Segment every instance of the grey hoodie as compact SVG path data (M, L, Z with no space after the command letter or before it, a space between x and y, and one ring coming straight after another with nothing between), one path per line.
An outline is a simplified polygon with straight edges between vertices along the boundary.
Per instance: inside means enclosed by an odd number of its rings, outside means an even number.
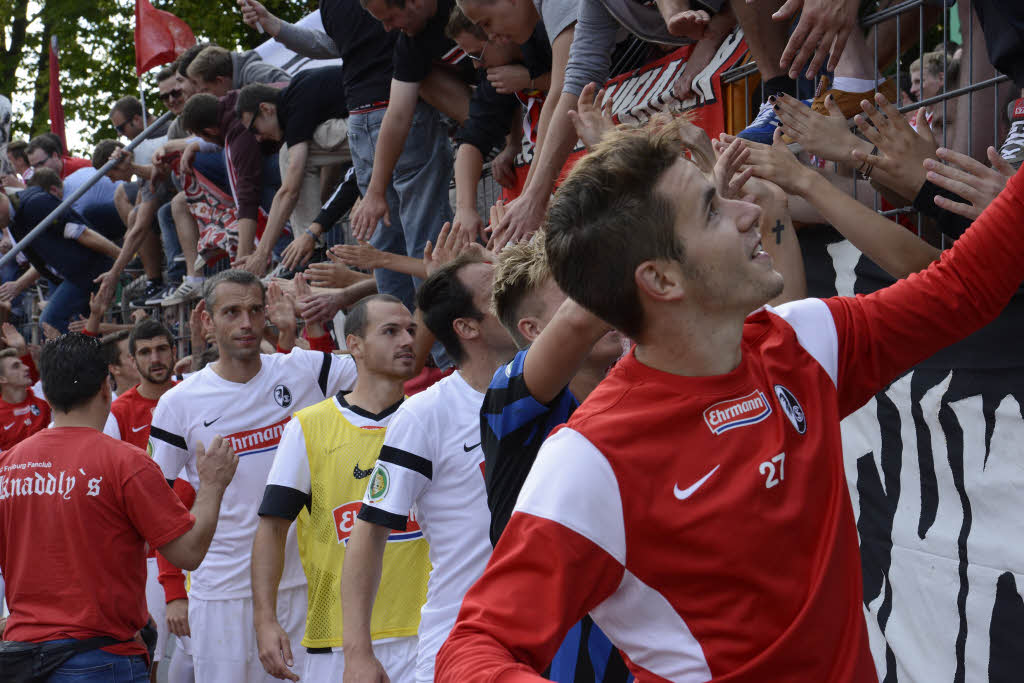
M259 54L254 50L239 53L231 52L231 58L233 67L232 84L232 89L239 89L252 83L286 83L291 80L291 76L283 70L269 63L263 61Z

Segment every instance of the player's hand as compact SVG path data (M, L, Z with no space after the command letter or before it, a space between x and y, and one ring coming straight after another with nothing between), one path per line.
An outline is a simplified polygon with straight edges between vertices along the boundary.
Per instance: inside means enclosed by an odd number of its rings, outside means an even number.
M230 484L238 463L238 457L230 446L230 442L217 435L211 442L208 448L197 442L196 453L196 465L201 485L209 485L223 490Z
M180 637L186 637L191 636L188 617L188 599L176 599L167 603L166 608L166 619L169 632Z
M28 351L27 343L23 335L9 322L4 322L0 328L0 335L6 347L14 348L19 356L24 356Z
M970 157L946 148L937 149L938 157L947 163L943 164L931 159L925 161L924 165L928 170L927 179L942 188L957 194L969 203L957 202L938 194L934 198L935 205L974 221L1005 187L1007 182L1015 173L1013 167L1000 157L995 148L990 146L986 151L993 168L987 167Z
M294 271L305 265L309 261L313 254L316 243L316 240L312 234L305 231L295 237L282 253L281 262L288 269Z
M857 16L859 0L788 0L771 17L777 21L790 20L800 11L800 19L788 42L780 59L780 67L788 71L790 78L797 78L801 69L811 60L805 74L812 79L828 57L827 71L834 71L842 54L851 31L858 27Z
M723 199L734 199L740 197L740 190L753 173L752 169L739 170L750 157L750 151L740 139L735 139L728 145L721 145L719 155L714 167L713 175L718 193Z
M277 17L269 13L263 5L256 0L236 0L241 11L243 22L251 28L256 29L260 27L269 35L273 37L277 36L281 27L281 20Z
M603 88L598 91L595 83L589 83L584 88L579 97L576 111L570 110L568 115L578 135L588 150L599 142L604 133L614 128L611 111L612 99L605 96L607 91Z
M390 683L390 679L381 664L372 653L361 654L345 652L345 666L343 676L343 683Z
M62 334L54 327L48 323L42 321L40 324L45 340L48 341L55 339Z
M267 306L267 319L280 331L290 330L294 331L296 327L296 313L294 300L283 292L277 281L272 281L267 290L266 298Z
M498 223L491 222L490 229L491 237L486 247L498 254L506 244L512 244L531 237L539 228L542 224L549 200L548 196L538 197L530 189L526 189L519 197L508 203L504 214Z
M428 241L424 250L423 260L428 276L435 272L458 255L462 247L467 241L463 235L453 230L451 224L446 222L442 227L435 244Z
M512 94L529 87L531 81L527 67L517 64L492 67L487 69L486 76L489 82L499 94Z
M816 172L798 161L782 140L782 131L776 128L772 145L766 145L743 139L740 140L750 151L746 162L752 170L753 176L771 181L780 187L788 194L803 196L809 185L809 180L816 176ZM719 136L723 143L732 144L737 138L724 133Z
M278 679L298 681L299 677L288 668L294 666L294 659L292 655L290 640L288 635L277 621L256 624L256 630L259 658L266 672Z
M198 356L206 347L206 334L203 316L205 309L205 300L201 298L190 314L189 321L191 350L194 355Z
M384 226L390 227L390 214L386 199L383 195L372 192L367 192L358 205L354 206L350 214L350 221L353 237L358 240L369 240L376 230L379 221L383 221Z

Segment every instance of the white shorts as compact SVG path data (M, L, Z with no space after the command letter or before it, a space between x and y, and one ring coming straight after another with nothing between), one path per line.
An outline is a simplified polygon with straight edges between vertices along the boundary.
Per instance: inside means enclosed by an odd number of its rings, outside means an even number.
M373 644L374 654L383 667L392 683L414 683L418 638L408 637L388 639L382 642L376 640ZM344 669L344 653L339 648L328 653L306 654L305 664L301 674L301 683L336 683L341 680Z
M156 625L158 636L154 657L154 661L161 661L168 644L168 630L166 622L166 597L163 587L158 580L159 569L155 557L146 559L147 571L147 578L145 587L147 608Z
M277 680L265 672L258 656L258 646L253 624L253 603L251 598L224 600L202 600L189 596L189 615L192 651L196 683L271 683ZM303 669L306 652L300 643L304 632L307 607L307 587L304 585L279 591L277 605L277 616L282 628L289 634L296 672Z

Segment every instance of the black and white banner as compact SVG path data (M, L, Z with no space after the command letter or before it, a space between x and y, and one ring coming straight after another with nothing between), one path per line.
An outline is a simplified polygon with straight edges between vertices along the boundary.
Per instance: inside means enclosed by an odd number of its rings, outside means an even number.
M844 463L861 541L865 611L872 650L881 681L959 682L1024 680L1024 517L1021 510L1024 499L1024 357L1020 343L1024 329L1024 302L1019 294L999 319L973 336L933 357L899 379L843 422ZM892 281L833 230L816 228L800 231L812 296L867 294Z

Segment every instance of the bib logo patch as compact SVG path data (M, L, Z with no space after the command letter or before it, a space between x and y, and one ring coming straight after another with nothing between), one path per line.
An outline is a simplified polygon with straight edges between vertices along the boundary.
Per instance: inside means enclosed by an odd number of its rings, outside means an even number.
M774 390L780 405L783 411L798 433L802 435L806 432L807 426L805 414L799 402L793 393L782 385L776 384Z
M362 501L351 501L335 508L332 512L335 524L337 542L347 544L362 505ZM414 515L410 513L405 530L392 530L388 538L388 542L396 542L414 540L422 537L422 531Z
M389 489L390 481L389 473L386 467L383 463L377 463L371 476L367 491L369 500L372 504L378 502L386 496Z
M282 408L288 408L292 402L292 395L288 387L282 384L274 386L273 395L275 400Z
M762 421L768 417L772 411L771 405L762 391L756 390L744 396L715 403L704 410L704 421L713 434L719 435L732 429L751 425Z

